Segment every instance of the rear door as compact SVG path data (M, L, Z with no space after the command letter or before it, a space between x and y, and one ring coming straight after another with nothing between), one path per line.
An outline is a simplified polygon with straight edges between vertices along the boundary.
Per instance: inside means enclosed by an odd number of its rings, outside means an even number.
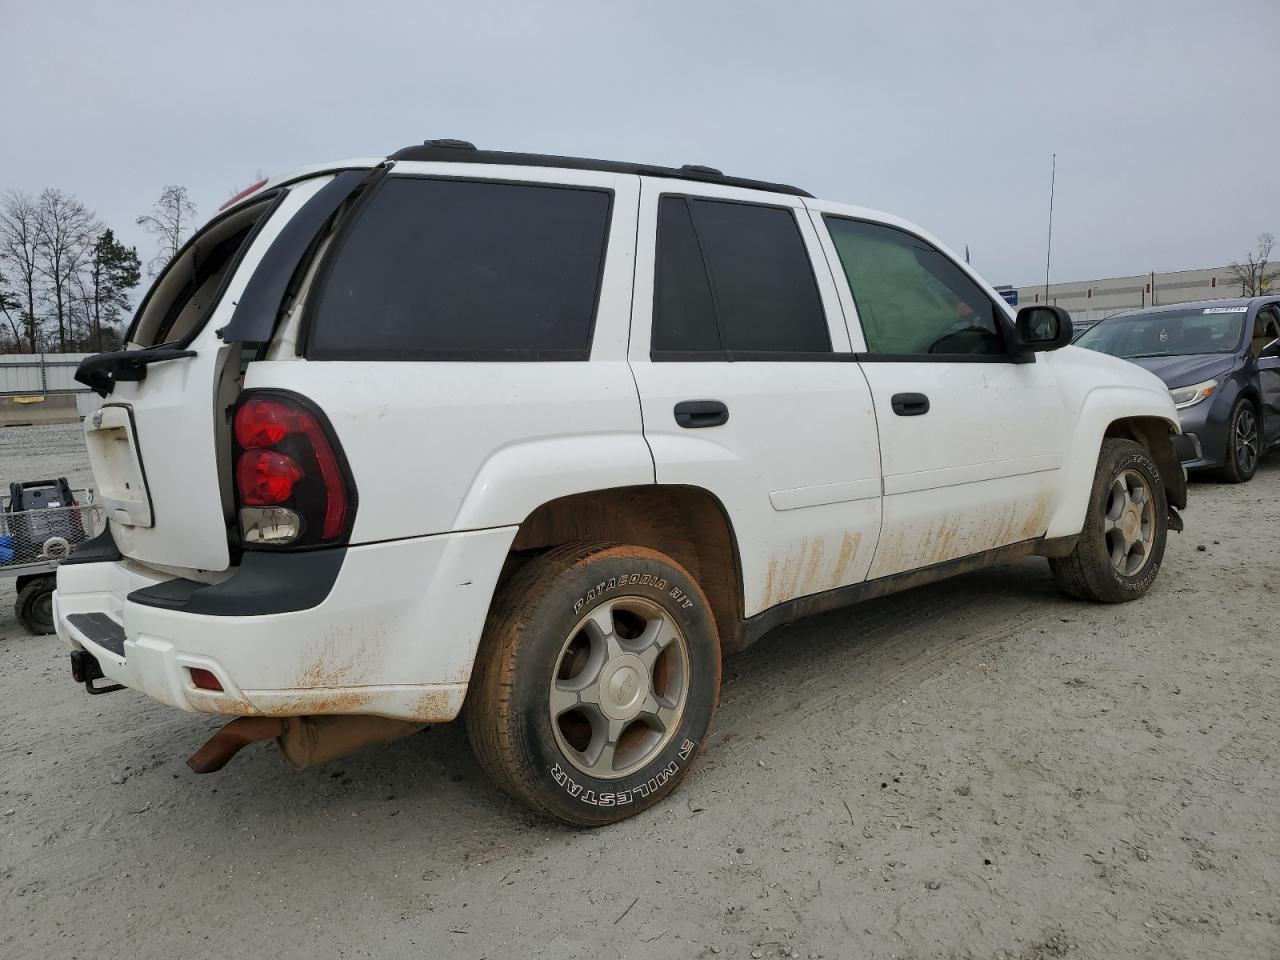
M1009 323L996 299L969 273L933 243L902 225L826 211L815 216L843 289L852 336L866 342L855 345L871 389L879 424L885 499L883 529L869 576L878 578L1042 536L1047 528L1068 434L1062 397L1047 354L1034 355L1032 362L1020 362L1008 350Z
M128 349L168 346L192 354L145 366L142 380L118 380L100 409L85 419L86 441L95 480L116 544L124 555L152 565L189 570L220 571L229 565L228 532L229 508L220 474L219 445L225 443L225 399L239 377L239 346L223 343L216 334L228 321L253 269L289 218L330 178L323 177L303 182L284 193L278 191L217 217L201 230L159 276L144 301L130 331Z
M645 179L642 183L630 359L640 392L645 436L653 453L658 483L703 487L720 500L734 528L743 572L745 616L785 601L861 581L870 563L880 525L880 482L875 420L868 386L851 354L832 279L801 201L795 197L675 180Z

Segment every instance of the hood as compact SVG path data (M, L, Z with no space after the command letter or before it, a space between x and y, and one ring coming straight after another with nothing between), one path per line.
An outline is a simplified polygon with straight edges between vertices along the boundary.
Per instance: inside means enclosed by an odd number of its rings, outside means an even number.
M1162 379L1168 387L1172 389L1205 381L1228 371L1236 364L1236 357L1231 354L1216 354L1208 354L1177 356L1133 358L1129 361L1153 373Z

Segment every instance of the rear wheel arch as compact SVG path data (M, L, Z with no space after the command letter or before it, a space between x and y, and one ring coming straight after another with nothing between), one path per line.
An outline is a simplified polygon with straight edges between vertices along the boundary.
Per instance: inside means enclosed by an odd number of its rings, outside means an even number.
M741 564L731 520L719 499L702 487L652 484L598 490L564 496L541 504L520 524L494 594L531 558L547 550L571 542L604 541L646 547L668 555L688 571L706 595L716 621L722 653L727 656L743 647L742 613L743 605Z

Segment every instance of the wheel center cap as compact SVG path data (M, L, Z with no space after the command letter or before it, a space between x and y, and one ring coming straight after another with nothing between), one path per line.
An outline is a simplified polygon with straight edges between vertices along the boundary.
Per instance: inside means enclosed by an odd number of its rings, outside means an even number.
M612 719L627 720L637 715L650 691L650 684L647 670L639 658L630 654L622 654L607 665L601 679L601 710Z
M1124 534L1127 539L1132 540L1136 539L1140 530L1140 518L1137 511L1132 508L1127 508L1124 513L1121 519L1121 527Z

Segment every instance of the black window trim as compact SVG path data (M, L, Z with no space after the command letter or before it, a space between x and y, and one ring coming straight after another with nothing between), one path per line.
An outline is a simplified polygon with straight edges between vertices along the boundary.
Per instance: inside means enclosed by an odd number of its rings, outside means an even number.
M298 352L307 360L319 362L548 362L563 361L582 362L590 360L606 270L617 190L611 187L486 176L466 176L410 172L399 173L392 168L365 192L339 225L311 284L300 321ZM329 355L340 351L318 351L311 341L311 333L317 311L332 268L359 222L371 207L378 194L394 179L409 180L451 181L497 185L521 185L606 194L608 200L599 267L585 348L559 349L529 349L487 352L452 350L423 350L407 349L362 351L351 356Z
M657 197L653 225L655 240L653 263L653 293L650 314L650 343L649 358L651 362L821 362L854 360L854 355L847 352L837 353L831 340L830 321L812 256L798 217L805 208L786 204L721 197L711 194L676 191L660 191ZM827 351L735 351L727 349L712 351L664 350L653 347L656 328L654 321L658 299L658 270L657 221L662 201L668 197L684 200L694 232L711 296L717 332L723 345L723 338L718 300L701 236L688 201L696 200L781 210L790 214L801 242L822 313L828 346Z
M900 354L869 351L854 352L858 362L886 363L931 362L1003 363L1022 364L1035 361L1035 354L1011 351L1008 346L1015 341L1015 331L1003 308L992 299L977 281L969 278L992 307L993 315L1003 334L1005 352L997 354ZM959 268L959 264L929 240L915 232L897 225L863 217L821 211L821 216L828 233L839 270L854 306L857 321L863 342L867 341L857 303L857 298L839 255L828 221L835 220L866 224L896 231L925 244Z

